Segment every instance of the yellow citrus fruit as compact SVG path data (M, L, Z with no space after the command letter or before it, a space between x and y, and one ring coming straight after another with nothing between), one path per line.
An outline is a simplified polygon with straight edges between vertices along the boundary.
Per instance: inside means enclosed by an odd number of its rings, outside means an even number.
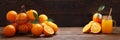
M13 11L9 11L6 16L7 20L11 22L15 22L17 16L17 12L12 10Z
M47 20L48 20L48 19L47 15L43 14L42 14L40 15L39 16L39 22L42 23Z
M58 30L58 26L54 23L49 21L45 21L46 25L50 26L54 31L55 34Z
M99 33L101 30L101 26L98 22L94 22L91 27L91 33Z
M44 23L42 23L43 28L44 26L44 31L43 32L45 36L52 36L54 34L54 30L49 26Z
M43 27L39 24L32 24L33 26L31 30L32 34L35 36L40 36L41 35L43 31Z
M29 19L31 20L35 20L36 19L34 15L35 12L38 16L38 14L36 10L31 10L33 9L29 10L26 12L26 13ZM34 13L33 14L33 12L34 12Z
M24 13L19 13L16 19L17 24L23 24L27 22L28 18L26 14Z
M4 28L3 32L4 30L4 35L8 37L13 36L15 35L16 31L15 27L12 25L8 25Z

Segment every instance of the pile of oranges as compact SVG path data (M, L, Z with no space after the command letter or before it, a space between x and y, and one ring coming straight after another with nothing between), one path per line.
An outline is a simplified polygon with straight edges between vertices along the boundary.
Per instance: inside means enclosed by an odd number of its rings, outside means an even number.
M21 35L21 33L24 34L32 33L33 36L41 36L39 35L44 34L46 36L52 36L54 33L55 35L58 30L58 26L54 23L51 21L47 21L49 20L47 16L48 15L43 14L39 15L38 14L36 10L30 9L32 10L28 10L25 14L25 12L22 12L18 14L17 12L13 10L7 12L9 13L6 14L6 18L11 24L5 26L4 30L3 28L4 36L8 37L15 36L16 32L20 33Z
M102 14L98 13L95 13L93 16L93 20L88 23L88 24L84 26L83 31L85 33L90 33L88 32L93 33L100 33L101 31L101 24L102 18Z

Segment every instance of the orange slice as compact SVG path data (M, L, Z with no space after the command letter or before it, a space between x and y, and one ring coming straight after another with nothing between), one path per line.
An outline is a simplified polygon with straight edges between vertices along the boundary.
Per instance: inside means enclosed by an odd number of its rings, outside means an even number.
M91 28L90 24L89 24L85 25L85 27L83 28L83 32L86 33L90 31L90 26Z
M91 27L91 33L99 33L101 30L101 25L99 23L95 22L94 22Z
M44 31L42 32L46 35L44 36L52 36L54 34L54 30L49 26L44 23L41 24L44 26Z
M83 29L84 34L85 33L90 32L90 30L91 26L94 21L91 21L86 25L85 26Z
M54 31L54 33L55 35L58 30L58 28L57 24L54 23L49 21L50 22L46 21L46 23L45 21L46 25L50 26Z

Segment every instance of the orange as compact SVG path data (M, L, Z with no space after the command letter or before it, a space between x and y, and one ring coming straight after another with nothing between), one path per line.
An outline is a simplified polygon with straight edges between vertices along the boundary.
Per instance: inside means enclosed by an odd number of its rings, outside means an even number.
M28 27L29 32L31 32L32 24L32 22L31 24L29 20L26 24Z
M101 30L101 25L99 23L95 22L94 22L91 27L91 33L99 33Z
M12 10L13 11L9 11L6 16L7 20L11 22L15 22L17 16L17 12Z
M93 21L100 23L101 23L102 19L102 14L98 13L95 13L93 16Z
M86 33L90 32L91 27L94 22L95 21L91 21L86 25L84 26L83 31L85 33Z
M33 26L31 30L32 34L35 36L40 36L41 35L43 31L43 27L39 24L32 24Z
M35 12L38 16L38 14L36 10L32 10L32 9L26 12L26 13L29 19L31 20L35 20L36 19L34 15ZM33 12L34 12L34 13L33 14Z
M18 25L18 31L21 33L28 33L29 31L29 29L27 25L25 24L20 24L22 25Z
M43 28L44 26L44 31L43 32L45 36L52 36L54 34L54 30L49 26L44 23L42 23Z
M16 27L18 25L16 23L12 23L12 25Z
M17 30L17 23L13 23L10 25L13 25Z
M44 21L48 20L48 19L47 15L43 14L42 14L40 15L39 16L39 23L43 23Z
M19 13L16 20L17 24L23 24L27 22L28 18L26 14L24 13Z
M50 26L54 31L55 34L58 30L58 26L54 23L49 21L45 21L46 25Z
M4 29L3 31L5 36L10 37L10 36L14 36L16 32L16 30L14 26L12 25L7 25Z

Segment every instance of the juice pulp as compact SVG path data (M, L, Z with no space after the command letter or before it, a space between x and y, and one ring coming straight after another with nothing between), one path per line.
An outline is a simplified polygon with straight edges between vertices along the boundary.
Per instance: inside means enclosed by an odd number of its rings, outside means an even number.
M111 18L109 18L103 17L102 24L102 33L112 33L113 22Z

